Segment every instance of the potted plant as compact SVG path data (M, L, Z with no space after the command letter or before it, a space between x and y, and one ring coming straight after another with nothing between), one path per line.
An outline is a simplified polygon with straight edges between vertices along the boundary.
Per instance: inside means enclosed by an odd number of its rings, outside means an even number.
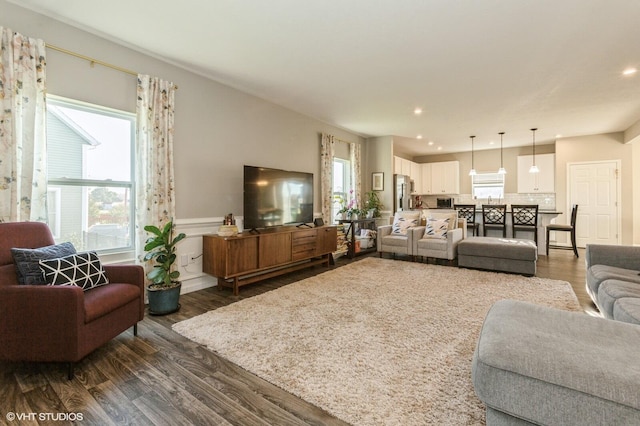
M365 209L372 218L377 218L381 216L380 209L384 207L379 197L378 192L375 191L365 192L366 199L365 204Z
M179 307L179 300L181 284L178 280L180 272L172 269L177 257L175 252L177 243L187 236L182 232L173 238L173 221L171 220L161 229L154 225L148 225L144 227L145 231L152 235L146 241L144 249L147 252L143 259L146 261L155 260L155 264L152 270L146 276L152 282L148 286L149 313L153 315L164 315L177 311Z

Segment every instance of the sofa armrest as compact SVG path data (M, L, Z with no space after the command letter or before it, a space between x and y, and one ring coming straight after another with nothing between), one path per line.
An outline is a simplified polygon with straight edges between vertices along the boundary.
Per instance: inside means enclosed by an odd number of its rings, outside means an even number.
M594 265L599 264L627 269L640 271L640 246L600 245L602 244L587 244L585 253L586 261L586 267L588 268Z
M411 248L411 253L417 253L417 249L418 241L423 237L425 232L426 226L416 226L409 229L408 235L409 239L408 244Z
M76 353L79 341L78 332L82 327L85 321L84 302L84 293L82 288L73 286L20 285L0 287L0 335L3 343L0 347L0 358L7 359L25 359L23 354L33 351L29 357L37 358L39 354L49 352L49 360L56 360L56 354L67 353ZM64 347L60 347L59 342L65 342ZM51 336L56 336L55 343Z

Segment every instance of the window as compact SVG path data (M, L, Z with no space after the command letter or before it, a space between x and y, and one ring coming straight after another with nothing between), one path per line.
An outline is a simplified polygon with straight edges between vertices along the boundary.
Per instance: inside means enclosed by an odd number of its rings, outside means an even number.
M345 200L349 201L350 175L350 161L338 158L334 158L333 165L333 191L334 201L336 196L340 196ZM332 217L334 218L338 216L338 212L342 207L338 202L334 202L332 209Z
M471 177L472 179L472 194L474 198L483 199L488 199L489 197L496 200L504 198L504 174L492 173L479 173Z
M48 221L57 242L71 241L78 250L95 250L103 252L133 249L134 209L134 160L135 114L110 109L49 95L47 101L47 125Z

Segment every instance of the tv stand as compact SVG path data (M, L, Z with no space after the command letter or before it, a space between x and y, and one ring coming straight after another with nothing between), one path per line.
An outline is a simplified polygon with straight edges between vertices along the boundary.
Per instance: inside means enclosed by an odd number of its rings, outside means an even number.
M293 226L285 226L266 233L245 233L227 237L211 234L203 235L203 271L216 277L219 285L233 288L233 295L238 295L241 286L297 270L317 265L328 266L333 263L332 253L337 250L337 226L326 226L303 229Z

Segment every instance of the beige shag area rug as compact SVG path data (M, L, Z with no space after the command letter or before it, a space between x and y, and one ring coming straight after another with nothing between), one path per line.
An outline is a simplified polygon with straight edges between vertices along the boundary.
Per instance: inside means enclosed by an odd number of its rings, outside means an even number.
M472 356L484 317L493 303L504 298L523 300L567 310L581 310L576 297L568 282L375 258L366 258L353 263L175 324L175 331L199 343L249 371L354 425L366 425L483 424L485 408L475 395L471 380Z

